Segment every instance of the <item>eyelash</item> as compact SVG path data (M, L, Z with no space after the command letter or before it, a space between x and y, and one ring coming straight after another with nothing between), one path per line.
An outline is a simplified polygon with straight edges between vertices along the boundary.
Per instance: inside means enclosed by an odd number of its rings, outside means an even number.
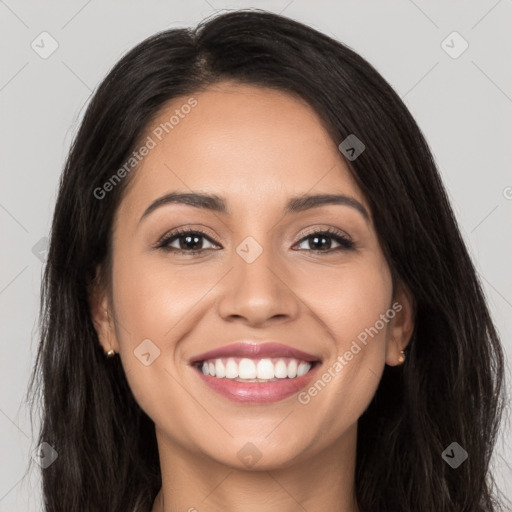
M173 241L187 235L200 235L200 236L208 239L211 243L216 244L207 234L199 229L192 230L180 229L170 234L164 238L157 244L156 248L159 249L176 254L196 255L212 249L186 250L169 247L169 244ZM306 240L314 235L325 235L329 238L333 239L340 244L340 247L330 250L309 249L310 252L331 254L335 252L351 250L355 248L354 242L339 232L329 228L327 229L313 232L306 235L299 240L298 244Z

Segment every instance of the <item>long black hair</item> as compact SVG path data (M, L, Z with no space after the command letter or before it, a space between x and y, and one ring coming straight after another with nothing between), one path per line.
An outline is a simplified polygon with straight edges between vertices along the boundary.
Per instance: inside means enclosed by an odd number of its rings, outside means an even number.
M128 52L112 69L92 97L71 148L63 171L51 231L48 257L41 289L40 342L29 389L43 397L39 443L47 443L59 453L57 459L41 472L46 512L148 512L162 484L154 424L134 400L118 356L106 360L90 315L87 298L97 265L104 267L103 282L109 285L113 217L127 184L136 172L134 168L103 200L94 195L129 158L162 108L173 98L198 92L215 83L226 80L280 90L303 98L318 112L336 145L353 134L365 144L365 150L357 159L345 161L369 203L379 240L393 275L410 289L415 302L415 326L403 367L386 367L375 396L359 420L356 465L356 496L362 512L479 512L500 510L490 463L504 404L504 356L478 277L459 230L433 158L422 132L397 94L375 68L347 46L299 22L269 12L253 9L223 13L201 22L196 29L169 29L150 37ZM454 470L441 454L455 441L468 453L468 459Z

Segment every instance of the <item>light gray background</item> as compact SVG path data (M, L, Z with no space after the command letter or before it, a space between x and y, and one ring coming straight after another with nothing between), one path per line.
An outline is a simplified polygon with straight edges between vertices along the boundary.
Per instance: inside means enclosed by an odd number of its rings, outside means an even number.
M32 248L48 234L60 173L70 143L91 93L122 54L146 37L167 27L192 26L216 10L256 7L280 13L303 22L347 44L372 63L400 94L425 134L439 166L466 241L481 276L492 312L510 360L512 321L511 229L512 211L511 135L512 115L512 33L511 29L512 0L466 2L418 1L309 1L302 0L225 2L220 0L169 1L79 1L32 3L15 0L0 0L0 56L1 164L0 213L2 252L0 275L0 303L2 334L2 353L0 357L0 512L41 510L38 474L33 473L24 478L28 459L36 448L24 398L38 340L37 318L39 303L39 288L43 267L44 247L34 254ZM510 426L507 432L499 441L494 461L496 476L507 496L512 498L511 439ZM48 31L60 46L49 58L43 60L30 46L42 31ZM440 45L455 30L470 44L467 50L454 59ZM461 47L459 41L450 37L447 42L455 52Z

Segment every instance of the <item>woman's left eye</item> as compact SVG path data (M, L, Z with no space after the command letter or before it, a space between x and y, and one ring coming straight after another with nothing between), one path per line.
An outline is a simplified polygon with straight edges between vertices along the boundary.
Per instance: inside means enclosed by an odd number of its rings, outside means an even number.
M303 238L300 243L308 242L312 245L318 245L320 248L309 249L316 252L330 253L334 252L353 249L355 245L353 241L340 233L327 230L312 233ZM324 241L335 240L335 243L339 243L339 247L331 248L332 242L326 242Z
M176 253L191 255L198 254L208 250L214 249L219 247L204 233L200 231L184 230L180 230L163 239L157 246L157 248ZM315 248L305 249L319 253L331 253L346 250L354 249L354 243L347 237L340 233L327 230L312 233L302 238L298 244L300 245L307 243L319 246ZM202 239L208 240L213 246L209 248L203 247ZM333 239L340 247L331 248ZM178 247L171 245L178 242Z

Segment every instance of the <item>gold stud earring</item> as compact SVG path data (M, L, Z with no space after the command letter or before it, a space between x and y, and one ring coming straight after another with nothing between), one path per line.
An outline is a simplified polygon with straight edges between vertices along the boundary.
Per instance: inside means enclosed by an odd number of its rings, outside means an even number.
M400 353L401 354L398 359L399 362L402 363L405 361L405 354L403 350L401 350Z

